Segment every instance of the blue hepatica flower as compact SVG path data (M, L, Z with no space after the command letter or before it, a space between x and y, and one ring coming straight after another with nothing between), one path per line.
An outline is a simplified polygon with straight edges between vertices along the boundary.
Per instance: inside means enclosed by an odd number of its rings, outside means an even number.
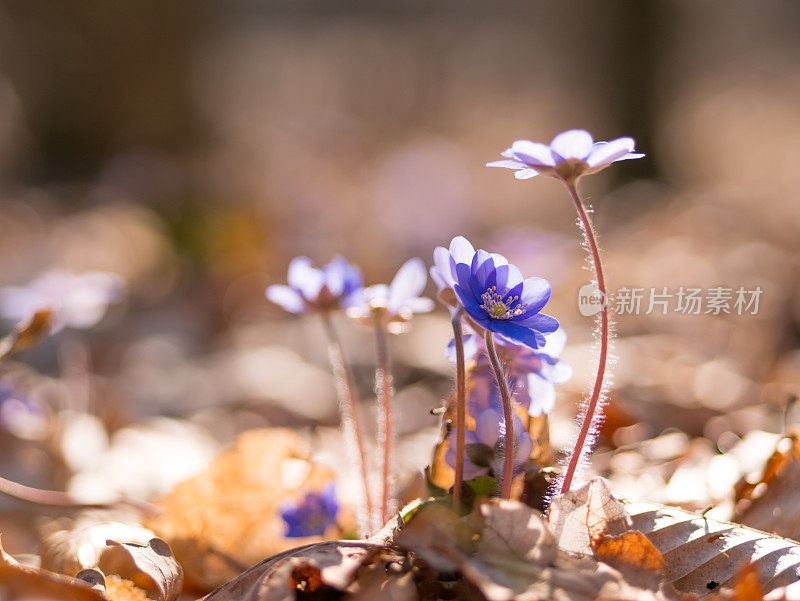
M294 313L304 313L312 311L327 311L351 306L363 284L363 278L360 270L346 261L343 257L337 255L332 261L320 269L313 267L311 260L306 257L298 257L292 260L288 269L288 285L274 285L267 288L266 295L268 299L288 311Z
M495 386L490 392L496 401L488 401L489 407L480 412L475 419L475 429L465 431L466 455L464 463L464 479L468 480L498 471L495 467L502 471L502 445L504 441L503 412L500 406L499 392ZM533 449L533 441L518 415L514 415L514 465L515 473L528 460ZM445 455L445 463L455 468L456 451L455 428L448 434L449 448ZM482 395L484 392L474 391L469 396Z
M335 485L329 484L322 493L310 492L298 503L285 505L281 510L281 516L287 526L286 537L291 538L322 536L329 527L335 524L339 507L335 495Z
M545 345L545 333L553 332L560 327L555 318L539 313L551 296L551 286L546 280L536 277L524 279L519 269L510 263L501 255L480 250L476 251L464 237L459 236L452 240L449 251L450 274L453 278L456 297L475 324L481 328L497 333L509 340L536 349Z
M376 314L382 318L392 333L399 333L414 314L428 312L434 308L434 303L431 299L420 296L427 283L426 267L420 258L412 258L401 266L389 285L381 284L361 289L354 296L352 306L348 311L348 315L368 325L372 323Z
M526 409L531 416L535 417L547 414L553 409L556 396L554 385L564 383L572 377L572 368L566 363L558 358L566 343L566 334L562 327L547 336L544 347L539 350L534 350L508 341L499 336L496 340L498 354L509 376L510 386L515 402ZM468 408L471 415L477 415L488 405L479 405L478 401L491 399L489 392L496 384L489 360L484 340L478 335L467 335L464 339L465 359L474 359L476 363L470 374L474 391L481 392L471 396ZM455 363L455 350L454 341L450 341L446 354Z
M634 153L635 141L629 137L622 137L606 142L594 142L588 131L575 129L563 132L556 136L549 145L533 142L529 140L517 140L502 155L507 159L486 163L490 167L501 167L515 170L515 178L526 179L542 174L573 182L580 176L597 172L618 161L642 158L644 154Z

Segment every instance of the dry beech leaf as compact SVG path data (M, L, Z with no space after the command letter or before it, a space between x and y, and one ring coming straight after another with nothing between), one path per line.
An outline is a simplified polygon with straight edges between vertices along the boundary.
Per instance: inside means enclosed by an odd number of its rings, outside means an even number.
M800 431L793 429L788 436L780 440L776 449L765 465L761 478L755 483L743 481L736 486L736 513L733 519L738 523L797 540L800 539L800 476Z
M288 429L273 428L248 431L239 436L231 447L218 456L204 472L177 485L174 490L158 503L166 511L144 523L161 538L168 541L184 571L186 585L204 592L210 591L241 573L241 566L253 565L262 559L304 543L319 542L323 538L289 539L284 537L285 525L279 513L280 504L309 492L322 490L335 476L331 471L311 461L308 443L300 434ZM347 522L349 515L342 513L339 520ZM340 533L331 532L331 539Z
M549 524L560 549L568 552L590 555L594 552L593 543L602 536L622 533L630 528L631 522L623 504L614 498L605 480L599 478L595 478L583 486L558 496L552 501L549 512Z
M183 579L182 569L175 559L169 546L166 542L158 538L152 538L145 545L127 542L123 543L112 540L106 541L108 545L118 546L126 551L138 569L150 578L156 587L159 601L174 601L181 592Z
M663 581L664 565L664 558L644 534L634 529L615 536L609 535L601 537L594 547L595 557L601 561L620 571L630 583L646 588L657 590Z
M124 512L96 510L83 512L73 519L63 519L53 523L49 528L52 531L43 537L40 553L42 568L55 572L75 577L81 570L100 566L102 558L109 551L106 541L110 539L145 544L155 536L153 532L137 524ZM103 566L105 573L112 571Z
M757 572L764 591L769 592L796 582L800 579L800 547L793 541L735 524L715 520L679 509L646 502L626 502L625 507L630 515L635 529L645 534L664 558L664 576L680 593L692 593L703 596L722 587L729 587L734 583L737 572L743 565L751 563Z
M510 552L528 562L533 562L547 565L555 561L557 544L541 515L522 504L509 501L487 501L480 504L476 509L482 523L481 535L478 545L478 550L488 554L493 550L500 549Z
M592 601L599 598L623 600L660 601L667 599L663 591L652 591L630 585L619 572L591 557L578 558L559 551L555 539L548 531L547 523L539 512L517 502L492 499L478 505L461 530L443 516L441 510L429 505L421 508L398 538L398 544L411 550L425 561L436 558L452 570L457 570L490 601Z
M100 590L93 588L89 583L41 569L22 566L7 554L0 544L0 598L4 601L30 600L43 601L51 600L66 601L109 601L107 596Z
M411 570L411 562L403 555L388 549L384 549L373 559L371 564L359 570L356 580L357 591L348 597L349 601L416 601L419 597L415 581L419 575Z
M290 601L295 599L297 591L308 592L318 591L322 588L344 591L351 585L357 572L367 560L382 549L381 545L363 541L330 541L303 546L280 553L257 564L204 597L202 601Z
M751 564L746 564L737 574L734 581L731 599L733 601L763 601L764 593L759 580L758 570Z

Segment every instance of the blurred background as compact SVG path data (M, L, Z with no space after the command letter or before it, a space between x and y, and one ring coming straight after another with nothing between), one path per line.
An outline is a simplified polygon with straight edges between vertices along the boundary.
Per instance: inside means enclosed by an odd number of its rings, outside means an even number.
M285 281L287 262L300 253L322 264L338 252L363 268L367 283L387 282L405 259L417 255L430 264L433 247L463 233L478 246L504 253L527 274L548 277L555 288L548 312L560 319L570 337L564 357L575 369L573 380L561 387L551 435L557 448L568 443L581 391L592 381L592 321L578 312L577 291L589 278L570 200L555 180L516 181L508 171L483 168L516 138L548 141L564 128L586 128L600 141L630 134L647 158L620 164L582 182L606 253L609 287L763 288L758 315L620 315L617 320L615 389L593 468L614 479L619 493L693 506L717 501L741 474L756 468L795 417L790 400L800 381L799 227L800 147L800 4L789 0L598 2L359 1L7 0L0 3L0 286L22 286L48 271L108 270L127 282L127 295L91 330L67 329L2 368L0 402L0 475L92 499L122 494L150 499L204 468L215 453L241 431L264 425L311 428L318 455L337 464L336 406L321 327L314 319L290 317L264 299L265 286ZM399 461L406 478L428 462L440 420L429 412L451 393L451 368L442 355L449 329L446 311L415 318L410 333L392 339L403 445ZM368 409L371 404L373 341L369 330L340 321ZM0 530L17 552L36 547L19 503L0 498ZM746 439L757 452L746 452L722 484L706 482L712 464ZM624 452L655 438L663 443L647 453Z

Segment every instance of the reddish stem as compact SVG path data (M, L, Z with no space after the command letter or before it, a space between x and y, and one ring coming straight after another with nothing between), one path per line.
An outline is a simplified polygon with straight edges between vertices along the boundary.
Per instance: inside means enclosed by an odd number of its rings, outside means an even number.
M392 483L393 423L392 416L393 392L389 353L383 317L379 311L375 316L376 346L377 353L376 390L382 415L379 436L383 445L382 486L381 514L384 524L390 519L392 495Z
M123 505L133 507L148 515L158 516L164 511L159 507L146 502L122 497L114 501L97 503L83 502L76 499L69 493L35 488L12 481L0 476L0 493L22 501L42 505L79 509L105 509Z
M486 329L485 338L488 354L500 392L503 405L505 427L504 450L504 466L501 491L501 499L510 499L513 476L514 442L513 421L513 413L510 389L495 348L493 333Z
M609 335L609 324L607 308L605 301L600 314L600 351L597 372L593 391L585 411L580 431L570 458L561 488L561 494L565 493L569 490L590 431L601 395L607 360ZM607 299L603 270L600 256L592 222L578 194L574 183L565 182L578 214L587 244L590 250L598 287L603 299Z
M346 445L349 451L358 457L352 457L363 485L363 503L359 510L358 520L362 538L366 535L370 526L369 522L373 507L369 486L366 456L360 420L358 410L358 396L352 371L345 357L341 341L328 313L322 311L321 316L329 341L329 358L335 378L343 431L345 436L354 439Z
M463 308L459 307L454 313L451 320L453 330L456 355L456 444L455 475L453 493L453 504L456 512L460 511L463 476L465 449L466 409L466 374L463 341L463 330L461 320Z

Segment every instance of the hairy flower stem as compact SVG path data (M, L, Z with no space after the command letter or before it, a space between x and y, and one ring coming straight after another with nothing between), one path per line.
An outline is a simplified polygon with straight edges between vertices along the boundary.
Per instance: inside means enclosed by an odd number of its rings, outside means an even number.
M392 509L392 487L393 483L392 470L392 460L394 437L392 414L393 404L393 388L386 328L381 312L376 312L375 319L377 362L375 389L381 414L379 433L379 438L383 446L382 481L381 515L384 523L389 520Z
M329 360L335 378L337 394L339 398L340 416L344 435L348 442L346 446L350 457L350 461L354 465L363 484L363 502L358 505L357 518L360 535L363 539L370 531L370 516L372 512L372 503L369 486L366 455L358 410L358 396L352 371L346 359L341 341L328 313L324 311L321 316L329 340L328 349Z
M600 350L596 377L593 391L585 410L580 430L562 483L560 493L566 493L569 489L581 458L594 421L603 415L597 411L602 392L607 360L609 339L609 322L606 302L600 311ZM580 220L585 239L590 251L598 288L604 300L606 291L602 264L592 222L579 196L574 182L564 182L573 201Z
M456 357L456 448L455 471L453 494L453 504L456 512L460 512L465 450L466 408L466 374L463 341L463 331L461 319L463 312L463 307L459 306L453 314L451 321L453 329Z
M501 490L501 499L510 499L513 474L514 446L513 413L511 395L507 379L497 354L493 333L486 329L485 334L485 340L490 361L500 392L503 405L505 427L503 476Z

